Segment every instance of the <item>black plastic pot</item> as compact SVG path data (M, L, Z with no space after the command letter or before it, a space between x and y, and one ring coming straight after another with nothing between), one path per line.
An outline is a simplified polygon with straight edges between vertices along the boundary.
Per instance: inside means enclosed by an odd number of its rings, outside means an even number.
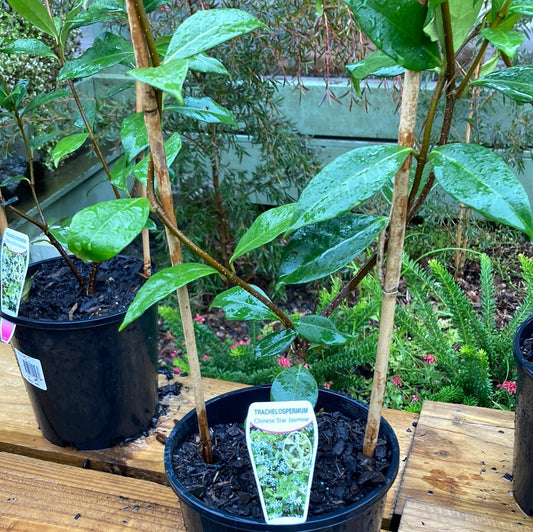
M380 530L385 497L397 474L399 465L399 448L397 439L392 428L385 419L381 420L380 435L385 437L392 449L392 459L390 469L386 472L386 484L375 489L366 497L354 504L337 511L320 516L311 517L303 524L274 526L255 520L238 517L206 505L187 491L176 476L172 466L172 455L191 435L198 432L196 412L192 411L177 423L166 442L164 457L165 469L171 486L181 501L181 506L187 532L229 532L240 531L244 532L261 531L298 532L370 532ZM250 403L270 400L270 385L243 389L225 394L207 402L207 412L209 423L214 426L221 423L244 422ZM366 420L368 413L368 406L349 397L329 390L320 390L316 410L338 411L356 419Z
M24 379L37 421L44 437L52 443L61 446L72 446L84 450L107 448L126 440L140 435L151 427L157 406L157 310L154 306L140 318L119 333L118 329L124 317L125 312L94 319L67 322L41 321L20 317L7 319L17 324L11 344L18 352L30 357L29 364L23 363L22 374L35 373L33 360L39 360L46 389L34 385ZM38 267L38 263L30 267L30 275L32 268Z
M533 315L522 323L515 334L513 347L515 360L517 365L517 384L515 414L515 430L513 464L513 487L515 499L522 510L529 516L533 516L533 364L525 359L523 354L524 344L533 337Z

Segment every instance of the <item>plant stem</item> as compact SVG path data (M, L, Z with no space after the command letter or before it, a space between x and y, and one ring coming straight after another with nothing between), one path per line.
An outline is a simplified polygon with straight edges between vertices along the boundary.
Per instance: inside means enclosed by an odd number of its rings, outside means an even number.
M380 319L380 325L374 374L368 417L363 448L363 453L368 456L373 456L377 442L387 375L394 320L395 305L401 271L404 239L407 220L407 214L411 160L410 155L395 176L393 194L385 278ZM404 81L404 88L400 118L398 143L402 146L412 147L414 142L416 117L420 80L420 73L406 70Z

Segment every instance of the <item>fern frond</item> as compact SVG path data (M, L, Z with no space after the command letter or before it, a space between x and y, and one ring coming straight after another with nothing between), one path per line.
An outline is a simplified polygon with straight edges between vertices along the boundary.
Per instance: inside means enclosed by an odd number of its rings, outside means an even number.
M482 313L482 318L486 328L496 334L495 315L496 317L496 298L495 293L494 278L491 260L487 255L483 253L480 258L480 277L481 291Z

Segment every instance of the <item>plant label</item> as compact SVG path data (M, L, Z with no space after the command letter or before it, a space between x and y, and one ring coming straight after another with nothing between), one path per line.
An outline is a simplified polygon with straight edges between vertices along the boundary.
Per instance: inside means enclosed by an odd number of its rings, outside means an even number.
M266 522L273 525L304 523L307 517L311 487L318 443L318 429L313 407L309 401L253 402L249 407L245 427L247 444L259 493L261 503Z
M2 314L10 316L17 316L22 295L29 261L29 240L27 235L8 228L6 228L3 236L0 255L1 273L0 303ZM1 341L5 342L9 342L13 334L16 325L4 318L0 318Z

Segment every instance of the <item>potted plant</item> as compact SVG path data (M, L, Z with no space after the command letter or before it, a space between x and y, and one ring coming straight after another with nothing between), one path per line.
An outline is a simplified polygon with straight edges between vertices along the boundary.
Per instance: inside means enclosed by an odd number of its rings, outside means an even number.
M533 498L532 494L533 480L533 460L531 454L531 437L533 429L533 413L532 409L533 395L533 353L532 349L533 329L533 316L530 316L521 323L514 336L513 350L517 368L515 416L515 434L513 456L513 491L515 499L522 510L529 516L533 515Z
M380 253L375 253L365 267L341 292L340 298L351 292L363 276L388 252L373 391L369 410L363 455L373 456L378 442L383 396L405 226L424 202L436 179L448 193L487 216L533 235L533 226L528 198L516 177L494 153L480 146L447 142L455 103L472 81L473 72L480 63L490 40L508 64L516 49L508 45L518 14L529 14L525 8L511 8L510 1L481 12L482 2L475 2L464 14L454 3L446 2L428 8L413 0L405 0L388 8L373 2L347 2L356 18L380 50L370 58L348 69L356 82L392 64L406 70L398 145L373 146L351 151L324 168L308 185L297 202L272 209L260 215L237 245L231 260L283 235L288 239L279 283L303 283L324 277L344 267L382 233ZM258 20L241 12L213 9L200 11L182 23L171 39L157 43L152 40L143 7L129 0L125 4L137 67L128 73L138 82L142 122L131 122L135 146L150 146L151 159L138 163L146 177L147 193L151 208L164 225L173 266L149 277L130 306L121 326L122 330L162 298L177 290L196 402L196 416L199 427L199 450L209 464L213 459L188 296L186 284L208 275L221 275L234 287L218 295L213 304L224 308L228 319L277 320L281 326L258 344L259 355L275 355L290 349L296 364L304 364L307 351L314 344L337 345L345 342L345 334L336 330L328 318L339 298L320 315L290 319L263 291L242 281L233 271L217 262L179 230L174 215L165 147L179 149L179 141L174 137L165 140L161 126L166 100L161 93L174 98L183 113L191 112L189 104L204 118L221 120L229 115L209 103L183 102L180 91L190 68L220 72L220 63L204 53L223 39L260 27ZM531 67L508 67L478 80L474 83L493 87L520 101L532 101L526 89L517 91L515 86L530 76ZM420 71L435 71L437 78L419 146L413 141ZM461 77L455 69L455 56L465 41L480 38L483 53L476 54ZM382 190L391 200L391 216L355 213L366 200ZM85 58L66 66L62 76L72 79L93 72L95 62L101 67L108 55L100 48L97 60ZM115 12L109 5L93 4L77 20L73 14L71 23L94 21ZM432 132L441 98L445 99L442 128L434 148ZM187 246L203 263L182 263L180 244ZM294 375L283 373L281 388L295 388ZM410 181L412 158L417 165ZM135 171L133 162L122 175ZM298 378L306 372L298 365ZM371 525L380 528L379 518Z

